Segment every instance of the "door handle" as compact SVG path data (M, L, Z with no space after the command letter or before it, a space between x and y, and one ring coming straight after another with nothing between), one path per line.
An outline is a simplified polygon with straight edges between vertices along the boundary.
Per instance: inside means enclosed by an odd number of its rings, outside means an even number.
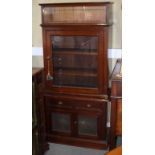
M46 77L47 80L53 80L53 76L52 76L48 73Z
M46 58L48 62L47 61L48 65L48 72L46 78L48 80L53 80L53 76L51 76L50 71L50 63L51 57L49 56Z

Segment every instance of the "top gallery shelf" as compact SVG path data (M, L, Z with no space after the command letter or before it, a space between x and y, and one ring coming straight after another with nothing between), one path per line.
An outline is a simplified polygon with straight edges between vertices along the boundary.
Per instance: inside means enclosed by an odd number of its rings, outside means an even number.
M106 25L111 24L112 18L112 3L108 2L105 2L101 3L70 3L44 4L40 4L42 8L42 23L43 25L66 24L87 24L89 25L94 24L99 25L97 24Z

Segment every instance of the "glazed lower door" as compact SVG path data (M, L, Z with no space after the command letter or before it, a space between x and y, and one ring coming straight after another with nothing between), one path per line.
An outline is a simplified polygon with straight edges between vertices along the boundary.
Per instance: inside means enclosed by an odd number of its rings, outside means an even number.
M81 113L83 114L78 114L77 117L77 134L79 138L83 138L98 139L103 139L104 137L105 130L103 124L104 122L101 115L93 114L89 114Z
M55 110L56 111L50 111L49 116L48 115L49 121L47 123L48 131L50 135L51 133L54 134L63 135L70 136L72 132L72 125L71 127L72 122L71 124L72 118L72 114L68 112L60 110L59 111Z
M90 117L82 115L78 116L78 134L80 135L84 135L97 136L97 118L95 117Z

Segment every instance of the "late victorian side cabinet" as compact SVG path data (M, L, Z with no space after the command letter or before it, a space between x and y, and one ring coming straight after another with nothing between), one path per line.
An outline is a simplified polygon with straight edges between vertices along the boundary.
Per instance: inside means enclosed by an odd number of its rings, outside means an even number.
M111 80L112 84L111 91L111 112L110 129L109 147L111 149L114 149L116 146L116 142L117 136L122 136L122 60L120 59L118 59L115 65L114 69L112 73Z
M106 125L107 105L108 73L107 59L108 39L108 29L111 24L111 14L112 16L111 8L112 4L108 1L103 3L74 3L40 4L41 8L42 18L43 45L44 57L44 103L45 111L46 133L46 138L47 142L52 142L87 147L102 149L107 148L107 132Z

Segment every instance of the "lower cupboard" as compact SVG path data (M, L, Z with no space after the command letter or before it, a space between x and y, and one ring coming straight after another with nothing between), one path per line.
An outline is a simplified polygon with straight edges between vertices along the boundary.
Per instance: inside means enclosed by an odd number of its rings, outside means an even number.
M45 96L45 100L46 120L46 137L49 142L53 142L66 144L80 146L95 148L102 149L106 147L107 145L106 140L107 142L106 131L106 111L107 103L106 101L102 99L76 98L72 98L69 96Z

